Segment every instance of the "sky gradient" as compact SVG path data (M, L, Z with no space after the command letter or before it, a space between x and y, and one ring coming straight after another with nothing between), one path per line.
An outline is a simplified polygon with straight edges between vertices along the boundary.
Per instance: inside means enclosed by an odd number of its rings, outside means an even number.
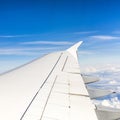
M5 0L0 2L0 67L0 72L2 72L25 63L35 58L54 51L57 51L66 49L75 43L81 40L83 41L83 43L79 50L79 57L81 68L87 68L88 71L88 66L98 66L110 64L120 64L120 31L120 1L118 0L59 0Z
M79 49L79 59L81 71L88 74L100 75L101 81L91 86L104 89L110 89L114 90L118 92L118 94L113 96L102 98L99 100L95 100L96 104L99 104L112 107L120 108L120 93L119 95L120 87L120 40L120 0L0 0L0 73L2 73L16 67L26 63L38 57L40 57L48 53L66 49L75 43L82 40L84 42Z

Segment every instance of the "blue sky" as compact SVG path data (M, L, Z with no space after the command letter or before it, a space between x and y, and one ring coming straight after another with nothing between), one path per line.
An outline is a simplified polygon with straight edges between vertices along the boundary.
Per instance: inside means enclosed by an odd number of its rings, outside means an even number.
M73 44L81 40L84 41L82 45L79 50L79 56L80 60L81 68L88 68L88 66L98 66L110 64L120 64L120 31L120 0L6 0L2 1L0 0L0 67L0 72L3 72L7 70L25 63L35 58L51 52L65 49L69 47Z
M62 50L66 49L75 43L81 40L84 42L79 49L79 60L82 73L83 72L95 75L99 75L102 80L94 85L97 87L116 90L118 93L120 90L119 84L120 82L120 23L120 0L4 0L0 0L0 73L2 73L17 66L21 65L25 63L50 52ZM106 99L101 102L97 100L97 104L108 105L114 107L120 108L120 104L119 99L120 99L119 94L117 95Z

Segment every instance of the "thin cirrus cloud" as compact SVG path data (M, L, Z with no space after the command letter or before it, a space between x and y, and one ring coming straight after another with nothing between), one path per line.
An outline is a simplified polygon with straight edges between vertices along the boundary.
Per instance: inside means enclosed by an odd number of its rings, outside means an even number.
M58 45L56 46L39 47L32 47L34 46L30 47L31 46L16 48L1 48L0 51L0 55L37 55L49 53L55 51L62 50L60 49L64 48L63 46L62 48L57 46L60 45L58 46L63 45L70 45L74 44L72 42L64 41L57 41L59 42L55 41L33 41L29 42L22 42L18 44L29 45L41 45L39 44L44 45L42 44L49 45Z
M74 42L62 41L32 41L28 42L23 42L19 44L28 45L36 45L40 44L51 45L72 45L73 43Z
M49 47L43 48L45 47L39 48L35 48L31 47L33 48L4 48L0 49L0 55L37 55L44 54L45 52L45 54L51 51L56 50L59 48L57 47Z
M12 38L17 36L7 35L1 35L0 38Z
M24 37L35 36L35 34L24 34L22 35L0 35L0 38L11 38ZM37 35L37 34L36 33L36 35Z
M0 38L15 38L20 37L31 36L29 35L0 35Z
M78 34L82 35L83 34L87 34L96 33L98 31L82 31L80 32L74 32L74 34Z
M114 31L111 33L116 34L120 34L120 31Z
M113 36L105 35L96 35L94 36L90 36L90 38L101 40L113 40L120 39L120 37Z
M92 51L82 51L82 50L77 53L80 55L90 55L95 53Z

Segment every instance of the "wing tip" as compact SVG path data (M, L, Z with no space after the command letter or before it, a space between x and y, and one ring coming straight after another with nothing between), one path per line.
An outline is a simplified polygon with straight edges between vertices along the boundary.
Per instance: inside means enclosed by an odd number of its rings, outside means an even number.
M79 47L83 42L84 41L79 41L79 42L75 44L69 48L68 47L67 51L72 52L73 51L77 51L77 50Z
M77 59L77 54L76 53L79 47L82 43L84 41L79 41L79 42L75 44L66 50L70 53Z

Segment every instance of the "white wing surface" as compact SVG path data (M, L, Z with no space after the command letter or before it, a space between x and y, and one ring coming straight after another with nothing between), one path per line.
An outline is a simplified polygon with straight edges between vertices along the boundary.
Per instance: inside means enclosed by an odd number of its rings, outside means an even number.
M65 51L54 53L47 55L39 59L33 61L23 66L6 73L0 76L0 120L98 120L95 111L95 107L92 103L81 75L76 52L81 42L77 43L77 44Z

